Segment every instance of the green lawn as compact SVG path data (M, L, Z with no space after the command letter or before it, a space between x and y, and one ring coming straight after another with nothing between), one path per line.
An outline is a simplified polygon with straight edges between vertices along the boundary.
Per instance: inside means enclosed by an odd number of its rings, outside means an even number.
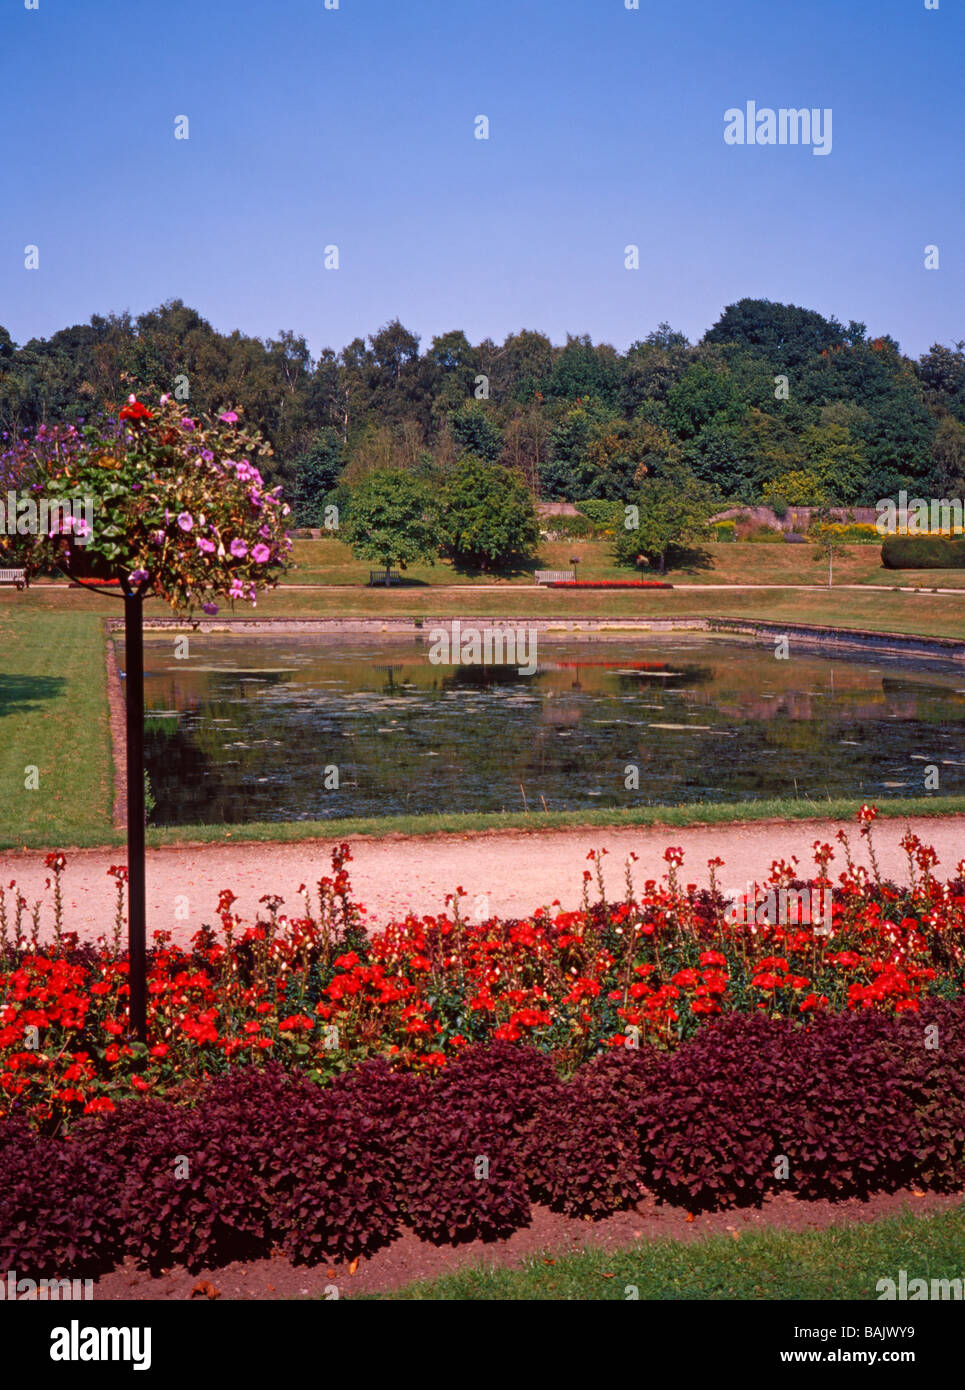
M939 636L965 641L965 606L957 595L829 590L801 591L792 589L731 592L628 591L570 591L508 585L501 589L462 594L430 588L398 590L356 588L304 591L282 588L261 596L256 611L241 603L234 610L235 617L487 617L556 617L564 627L568 619L666 616L728 616ZM93 607L120 615L120 607L78 591L34 587L27 596L0 589L0 622L9 611L91 614ZM154 599L145 606L148 617L171 617L169 608ZM226 606L222 615L233 616Z
M828 563L818 559L816 546L739 542L707 545L705 560L692 566L669 570L665 578L677 584L798 584L827 586ZM890 571L883 568L878 545L851 544L836 551L834 561L834 583L935 588L965 588L965 570L937 571ZM293 584L367 585L372 565L355 560L349 547L335 538L320 541L295 540L293 551L294 568L286 578ZM610 542L598 540L543 543L538 554L540 569L573 570L572 558L579 555L578 578L589 580L633 578L633 571L615 563ZM412 566L404 575L406 587L461 585L470 588L480 585L532 586L531 572L511 576L467 575L442 559L437 564Z
M105 655L99 614L38 612L31 602L6 603L0 608L0 640L4 653L0 678L0 844L56 848L63 844L110 843L111 836L112 771L110 758ZM38 789L26 789L30 767L37 768Z
M642 1300L878 1300L877 1282L887 1277L897 1282L901 1268L910 1279L962 1279L965 1274L965 1207L961 1206L926 1219L910 1214L875 1222L834 1225L821 1231L793 1234L770 1229L709 1237L689 1244L667 1239L646 1241L618 1252L592 1249L581 1254L539 1255L520 1268L500 1269L477 1265L438 1280L416 1283L377 1297L392 1300L424 1300L623 1301L635 1296ZM740 1231L740 1218L732 1223Z
M191 825L148 829L148 844L161 845L189 842L300 841L355 839L364 836L458 834L464 835L492 830L524 829L530 832L565 827L665 826L675 828L697 825L774 820L853 819L862 803L857 799L780 799L723 803L694 803L682 806L655 806L630 809L606 808L577 811L543 812L443 813L375 818L357 818L323 821L251 822L240 825ZM888 799L877 804L880 819L965 814L965 796Z

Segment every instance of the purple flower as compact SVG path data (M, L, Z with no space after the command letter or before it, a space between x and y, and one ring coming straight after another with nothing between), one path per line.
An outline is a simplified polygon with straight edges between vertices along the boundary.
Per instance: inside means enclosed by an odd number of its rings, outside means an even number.
M200 455L203 460L207 462L210 462L214 460L214 456L213 452L207 449L203 449Z
M217 614L219 610L217 604L209 602L202 604L202 608L205 613L211 615Z
M195 422L190 417L183 417L180 422L183 429L188 430L193 430L195 427Z
M183 531L188 532L193 528L194 523L193 518L189 512L182 512L177 519L178 525Z
M232 581L230 592L230 596L232 599L244 597L244 587L240 579L236 577Z
M232 411L222 413L219 417L220 420L226 423L232 424L236 423L238 419L238 415Z
M270 557L270 552L269 547L262 543L257 543L252 550L252 559L257 563L261 564L267 562Z
M205 553L213 553L216 548L215 543L208 539L204 538L198 538L197 543L198 549Z
M149 577L148 571L142 568L138 568L131 572L130 577L130 583L133 585L142 585Z
M235 538L230 545L230 553L236 558L242 558L247 554L248 550L247 542L240 538Z

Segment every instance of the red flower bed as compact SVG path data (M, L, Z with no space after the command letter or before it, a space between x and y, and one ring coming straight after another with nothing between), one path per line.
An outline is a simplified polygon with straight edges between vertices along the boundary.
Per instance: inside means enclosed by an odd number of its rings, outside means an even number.
M603 870L604 852L590 851L581 908L563 913L557 903L522 920L465 921L458 888L440 915L410 916L368 936L363 911L351 898L347 845L333 852L333 869L290 917L279 898L265 895L260 919L245 926L232 910L235 895L224 889L218 902L219 928L204 927L186 947L157 931L149 958L149 1047L145 1049L127 1040L128 965L121 950L125 869L114 866L119 902L112 940L82 947L61 921L63 854L47 856L54 878L54 942L39 945L39 918L15 889L12 903L0 890L0 1114L18 1114L51 1131L81 1115L112 1111L126 1096L159 1095L237 1064L270 1058L317 1081L345 1071L359 1060L377 1056L415 1073L445 1069L474 1042L528 1042L545 1052L564 1075L600 1053L647 1045L670 1051L715 1016L744 1013L806 1022L816 1015L870 1011L888 1016L917 1011L928 996L958 996L965 978L965 862L949 884L934 877L935 852L906 835L911 882L901 889L855 867L843 832L846 867L831 884L832 846L814 843L817 872L802 908L796 862L776 861L746 921L737 921L716 886L720 859L709 860L709 888L680 883L681 850L667 850L665 878L635 888L628 861L623 901L609 901ZM833 899L828 922L811 919L815 892ZM869 837L875 811L864 808L860 830Z
M670 589L674 586L668 582L653 580L603 580L587 581L573 580L571 581L552 581L546 586L554 588L605 589Z

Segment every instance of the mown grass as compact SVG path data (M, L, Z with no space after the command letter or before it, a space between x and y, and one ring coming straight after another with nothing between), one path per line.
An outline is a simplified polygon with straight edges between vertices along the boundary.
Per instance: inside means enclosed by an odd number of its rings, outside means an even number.
M827 586L828 560L819 558L817 546L737 542L706 545L702 561L669 569L665 577L672 582L684 584L783 584ZM882 565L879 545L853 544L836 548L834 559L834 583L935 588L965 588L965 570L937 571L888 571ZM295 567L286 578L292 584L367 585L372 565L354 559L350 547L333 537L318 541L295 540L292 555ZM539 548L538 568L571 571L573 557L579 556L578 577L583 580L628 579L634 572L616 563L609 540L545 542ZM407 586L461 585L470 588L480 585L532 586L532 574L529 570L513 575L466 574L442 559L433 566L415 565L404 573Z
M965 1206L924 1218L910 1212L885 1220L834 1225L819 1231L795 1234L768 1228L683 1242L667 1239L647 1240L621 1251L592 1249L572 1254L539 1254L517 1269L476 1265L436 1280L414 1283L368 1299L419 1301L545 1301L706 1300L825 1301L879 1299L878 1281L887 1278L897 1281L902 1268L910 1279L961 1279L965 1273Z
M656 806L548 812L442 812L433 814L303 821L191 824L168 827L147 827L148 846L226 842L333 842L347 839L477 834L513 830L535 833L553 830L633 827L674 829L693 826L776 821L853 820L862 802L856 798L819 800L783 798L729 803L696 803L680 806ZM89 825L63 825L64 834L9 832L0 828L0 849L21 846L29 848L49 847L55 842L65 847L86 848L124 843L123 834L102 828L100 820ZM877 804L880 819L895 819L965 815L965 796L882 799Z
M0 675L0 844L42 847L111 842L112 764L110 754L104 644L98 615L42 612L26 603L0 608L0 647L4 653ZM38 789L26 789L31 766L37 769Z
M777 798L750 802L696 803L680 806L652 806L630 809L609 808L551 812L441 813L316 821L278 822L254 822L231 826L220 824L148 828L149 845L225 841L299 841L355 839L366 836L384 838L391 835L414 837L445 834L465 835L504 830L545 831L551 829L617 827L678 827L766 821L852 820L863 802L857 799L805 799ZM880 818L933 817L965 813L965 796L886 799L877 803Z
M463 617L550 618L559 621L561 633L583 617L605 618L617 625L622 618L723 616L942 637L965 642L965 607L956 595L828 590L695 591L579 592L507 585L503 589L462 593L428 588L402 591L360 588L299 590L281 588L261 596L256 610L241 604L232 612L225 606L220 616L243 618ZM95 603L98 611L119 614L120 608L83 593L65 589L33 588L27 596L0 589L0 618L17 604L20 611L90 614ZM147 617L171 617L170 608L154 599L145 606Z

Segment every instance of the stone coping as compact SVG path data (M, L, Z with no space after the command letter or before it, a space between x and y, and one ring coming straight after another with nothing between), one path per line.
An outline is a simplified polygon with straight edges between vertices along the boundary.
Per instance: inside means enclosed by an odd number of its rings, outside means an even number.
M345 633L364 635L428 636L430 629L451 628L453 622L483 628L531 627L548 638L585 637L601 640L619 640L628 634L690 631L749 636L772 641L781 636L814 646L928 656L965 664L965 644L955 639L821 625L714 616L658 616L642 618L515 616L511 618L465 614L458 617L310 618L278 618L204 619L145 618L145 634L174 631L204 634L223 633L297 635L335 635ZM108 633L123 631L123 618L105 618Z

